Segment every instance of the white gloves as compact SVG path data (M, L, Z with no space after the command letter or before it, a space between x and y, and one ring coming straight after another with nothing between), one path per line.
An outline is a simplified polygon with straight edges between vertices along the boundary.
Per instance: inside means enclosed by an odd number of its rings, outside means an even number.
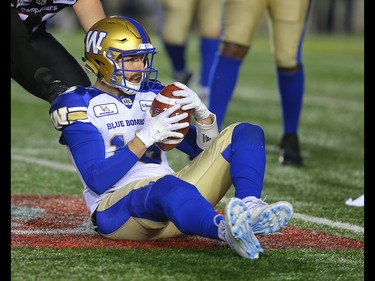
M187 110L192 109L192 114L196 120L200 120L205 119L209 117L211 113L210 112L204 104L196 93L185 85L179 82L174 82L173 84L178 87L182 89L183 90L174 91L172 95L182 97L181 99L176 100L176 104L180 104L182 105L181 109L183 110Z
M160 142L165 139L169 137L178 138L184 138L183 134L175 131L181 129L185 128L189 126L189 122L177 123L188 116L187 112L171 117L168 116L177 110L182 106L177 104L154 117L152 117L150 111L146 110L146 114L144 128L140 131L136 133L136 136L144 143L147 148L157 142Z

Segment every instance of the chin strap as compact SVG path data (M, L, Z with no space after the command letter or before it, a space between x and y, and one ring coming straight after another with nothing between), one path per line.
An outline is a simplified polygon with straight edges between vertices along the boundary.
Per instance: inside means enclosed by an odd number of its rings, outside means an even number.
M141 86L141 82L139 83L134 83L127 81L126 82L126 87L124 86L118 86L119 91L120 90L124 93L128 95L134 95L139 90ZM129 86L131 87L128 87Z

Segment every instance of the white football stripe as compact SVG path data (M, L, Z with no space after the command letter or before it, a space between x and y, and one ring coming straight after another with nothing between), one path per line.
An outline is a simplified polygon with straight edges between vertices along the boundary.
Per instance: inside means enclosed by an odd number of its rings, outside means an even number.
M164 144L178 144L183 140L182 138L178 139L174 138L176 139L166 139L161 142Z
M169 98L159 93L156 97L156 101L157 100L162 103L171 105L175 105L175 100L176 102L177 98L173 99L174 98Z

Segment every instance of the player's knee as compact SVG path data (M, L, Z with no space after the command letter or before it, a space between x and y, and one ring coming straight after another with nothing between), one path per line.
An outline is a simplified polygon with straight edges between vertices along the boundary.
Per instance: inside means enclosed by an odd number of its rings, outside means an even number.
M160 183L162 185L166 184L169 185L177 186L182 185L187 182L173 175L165 175L156 182Z
M233 132L232 140L232 144L239 143L244 143L261 146L265 147L265 140L264 131L259 125L248 123L242 122L244 123L239 123L235 128Z
M275 57L275 63L277 67L277 69L283 72L287 72L292 73L297 71L302 67L300 63L299 64L294 54L293 55L289 55L283 54L284 55L276 54Z
M224 42L222 47L221 50L221 55L232 58L240 59L244 59L250 47L228 42Z
M182 194L184 190L184 192L188 190L197 190L195 186L175 176L171 175L166 175L155 182L152 189L154 191L162 197L165 198L169 197L171 194L178 193Z
M277 68L279 72L285 73L292 74L298 71L302 68L302 65L298 64L293 66L288 67L284 67L278 66Z

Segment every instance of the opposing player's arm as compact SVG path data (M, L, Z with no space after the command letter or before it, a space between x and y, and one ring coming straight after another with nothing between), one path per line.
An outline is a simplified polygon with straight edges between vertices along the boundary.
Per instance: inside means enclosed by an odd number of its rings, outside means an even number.
M79 0L73 5L73 9L85 33L90 29L92 25L96 23L98 21L106 17L103 7L100 0Z

